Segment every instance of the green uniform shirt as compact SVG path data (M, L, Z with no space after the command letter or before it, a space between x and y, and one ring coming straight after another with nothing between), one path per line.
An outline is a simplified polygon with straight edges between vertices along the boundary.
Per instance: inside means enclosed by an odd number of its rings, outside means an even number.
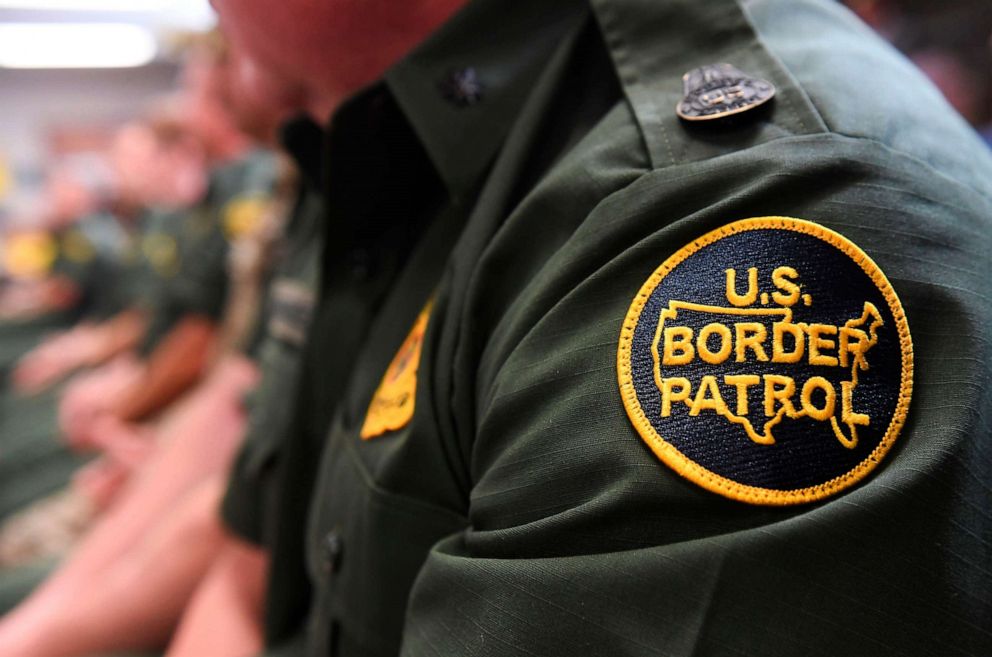
M38 314L0 322L0 368L5 370L32 347L47 333L62 329L83 318L97 320L104 319L112 308L107 307L113 295L107 292L113 285L115 267L123 252L124 236L117 219L108 213L89 214L79 219L72 225L50 233L52 260L39 275L48 278L56 277L66 285L65 292L71 295L62 308L43 310Z
M305 544L310 591L284 573L289 553L275 555L272 600L308 595L307 644L312 655L984 655L992 652L989 340L992 161L981 143L921 76L838 5L814 0L562 0L515 4L475 1L385 76L386 89L358 97L339 111L329 127L328 228L360 219L376 231L396 224L418 227L413 249L395 269L377 274L390 282L349 371L333 368L341 346L315 325L298 422L317 430L329 418ZM735 289L727 273L728 313L822 314L824 325L808 322L810 367L836 397L804 390L801 420L798 391L765 374L765 410L738 391L736 414L705 396L668 398L680 414L656 441L648 435L672 410L656 407L638 420L634 407L663 388L677 355L660 323L683 301L706 300L726 264L742 274ZM775 100L720 123L689 123L677 116L685 72L722 61L776 86ZM827 327L837 335L861 335L853 372L865 382L853 400L873 405L872 417L852 409L853 384L829 381ZM713 442L718 411L744 425L778 409L795 410L771 432ZM733 499L727 481L772 489L819 479L803 504L768 505L775 496ZM353 241L326 255L319 319L350 283L330 270L358 248ZM385 169L368 152L398 152L406 123L424 149ZM752 321L737 337L740 362L770 354ZM777 282L767 303L743 278L749 262ZM879 424L890 420L898 436L888 453L864 450ZM304 401L348 375L333 409ZM734 354L703 340L693 348L715 368ZM652 380L643 322L657 324L655 360L664 364ZM411 198L404 187L430 163L444 187L423 183ZM837 326L844 304L865 294L865 316ZM844 408L836 439L812 421ZM861 461L834 480L832 468L852 456ZM785 361L779 341L761 368ZM402 120L381 118L394 100ZM717 312L709 301L684 312ZM288 477L285 497L303 492Z
M113 312L107 305L109 297L104 290L113 286L113 273L115 265L123 257L126 245L126 236L119 220L109 212L100 212L81 218L73 225L59 232L57 236L58 254L52 268L52 274L66 277L74 283L78 290L79 298L74 309L74 320L83 317L98 320L106 317Z
M222 506L222 515L227 525L242 538L257 544L271 544L278 520L275 496L279 457L285 443L295 407L291 400L296 397L303 351L317 295L322 247L323 212L318 189L320 176L319 161L312 161L305 148L297 143L304 140L320 139L321 129L306 118L289 123L284 130L287 148L292 149L297 165L303 173L300 191L283 237L277 245L276 262L267 282L266 296L260 316L257 344L251 349L260 369L261 381L251 397L247 433L233 469Z
M292 650L284 642L295 640L309 604L310 586L304 563L304 534L313 485L330 417L348 383L348 375L370 327L424 227L434 213L443 190L430 166L425 166L426 155L395 106L379 87L355 100L335 121L345 128L331 130L324 145L321 136L295 130L286 135L290 151L296 153L310 190L330 176L343 192L331 208L324 204L319 294L302 360L302 374L296 398L281 395L270 403L292 405L292 415L277 457L272 459L273 511L264 518L264 544L273 554L267 603L266 632L269 644ZM347 157L325 160L319 152L322 146L329 152L347 153ZM448 231L444 242L450 246L458 231ZM376 194L388 180L390 195ZM381 132L394 138L383 141L372 140ZM393 221L400 209L408 221ZM441 266L444 257L436 257L436 264ZM370 104L379 110L367 112Z
M222 311L226 289L226 254L229 237L245 226L232 225L239 219L242 224L254 208L243 203L257 203L271 192L275 176L274 156L260 151L214 173L208 198L200 207L190 211L149 210L143 214L129 238L131 248L126 248L112 275L113 284L98 289L96 302L109 314L133 306L145 307L152 317L152 324L144 344L145 353L149 353L179 318L188 313L197 313L216 318ZM65 485L82 461L59 440L56 409L61 389L56 388L27 400L12 391L0 398L0 514L5 515ZM10 355L19 356L22 350Z
M262 210L262 204L272 196L277 174L276 161L272 153L262 150L255 150L234 162L217 167L211 172L208 190L204 199L194 208L173 213L173 227L160 239L146 237L142 247L164 279L152 296L153 317L142 348L143 353L149 353L182 316L189 314L200 314L216 321L223 311L227 288L227 254L230 241L242 230L247 230ZM177 232L171 239L168 232Z

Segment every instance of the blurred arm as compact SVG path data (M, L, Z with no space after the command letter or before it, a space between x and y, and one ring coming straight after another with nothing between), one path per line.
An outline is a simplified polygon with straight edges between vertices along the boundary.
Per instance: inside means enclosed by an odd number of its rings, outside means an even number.
M37 392L53 384L78 368L99 365L124 352L134 348L143 334L147 323L145 314L138 310L127 310L98 325L86 323L78 325L69 331L47 340L23 357L14 372L13 379L19 390L29 393Z
M174 327L149 358L145 374L139 382L132 386L110 410L121 419L127 421L139 421L152 415L163 408L187 390L198 381L209 358L215 335L214 324L206 317L193 315L185 317Z
M268 571L268 554L263 549L230 537L189 604L167 653L167 657L196 657L209 654L215 657L246 657L257 654L262 648L263 640L262 620Z
M221 487L219 478L203 485L183 498L151 528L139 544L116 560L81 592L77 586L46 587L0 622L0 641L6 657L66 657L118 650L142 650L160 648L168 639L190 597L223 543L223 533L216 513Z

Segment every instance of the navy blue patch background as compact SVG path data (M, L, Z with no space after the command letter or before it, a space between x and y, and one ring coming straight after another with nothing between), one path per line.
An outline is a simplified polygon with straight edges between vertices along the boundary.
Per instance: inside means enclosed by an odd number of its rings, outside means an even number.
M632 378L638 401L658 434L686 457L710 471L744 485L780 490L803 488L823 483L852 470L873 451L883 438L896 409L901 381L901 350L896 323L885 297L868 275L844 251L814 236L783 229L755 229L732 234L700 249L675 267L652 292L634 329L631 356ZM737 290L746 292L748 267L758 267L760 292L775 292L770 273L778 266L790 266L798 271L802 292L813 296L812 306L806 307L801 301L792 307L792 321L841 325L862 315L865 301L875 304L885 324L878 329L878 343L867 352L868 369L859 371L859 383L854 393L854 411L870 415L871 425L858 428L859 443L853 449L846 448L835 438L829 422L785 418L773 430L775 445L759 445L748 438L743 428L708 410L690 418L687 405L675 403L669 418L660 417L660 392L654 381L651 348L660 315L671 300L730 307L726 297L726 269L733 268L738 272ZM838 374L850 379L850 369L810 366L806 357L798 364L735 363L733 354L727 362L715 367L696 358L689 365L662 367L662 376L686 376L692 383L694 397L701 375L716 374L722 390L724 374L782 374L796 379L795 404L799 408L799 390L806 379L819 374L835 382ZM750 388L750 420L759 433L764 426L763 384ZM692 325L696 333L705 321L685 323L682 310L678 319L668 325ZM733 393L724 399L734 411L736 397ZM841 402L840 388L836 385L838 421ZM760 302L753 307L768 309L779 307L773 302L763 307ZM710 317L707 321L727 321L726 316ZM770 336L765 348L771 354ZM813 396L819 406L823 396ZM736 321L752 321L741 316Z

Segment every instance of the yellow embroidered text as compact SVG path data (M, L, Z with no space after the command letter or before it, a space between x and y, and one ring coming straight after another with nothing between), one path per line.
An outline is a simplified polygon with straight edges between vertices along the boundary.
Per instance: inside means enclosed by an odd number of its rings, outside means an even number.
M669 418L679 403L687 407L689 417L711 411L742 427L749 440L765 445L775 444L772 429L784 419L806 418L831 424L836 440L849 449L858 444L857 427L870 425L871 419L854 408L859 371L870 368L866 355L877 342L877 331L884 323L875 305L865 301L862 314L841 325L793 322L790 308L759 308L725 307L674 301L662 312L652 345L655 382L661 394L660 415ZM807 364L816 368L841 368L850 374L846 380L833 382L817 373L802 380L783 374L707 374L693 380L680 370L699 362L709 365L758 363ZM702 314L714 319L698 328L679 323L680 317ZM788 301L794 303L801 299L799 287L790 289L783 285L776 302ZM795 269L779 267L790 286ZM756 415L765 418L759 431L751 421ZM728 301L732 295L733 277L728 269ZM758 298L756 288L736 299Z

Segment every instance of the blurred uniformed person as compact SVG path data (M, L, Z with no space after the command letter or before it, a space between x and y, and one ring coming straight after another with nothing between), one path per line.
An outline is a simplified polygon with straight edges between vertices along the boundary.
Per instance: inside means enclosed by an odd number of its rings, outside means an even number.
M299 379L303 351L317 297L322 249L322 206L315 190L319 185L319 162L312 161L313 147L305 142L320 136L319 128L307 119L300 119L285 128L286 142L302 175L300 189L285 236L279 241L274 269L268 277L266 298L256 351L261 375L260 384L250 401L251 411L248 431L236 465L224 504L224 515L229 526L242 538L254 544L263 545L271 538L274 509L273 462L287 439L294 406L283 402L288 394L292 398Z
M8 451L1 461L0 512L4 516L65 485L82 460L74 451L100 449L110 454L94 463L77 478L77 493L66 502L76 508L81 497L87 518L106 504L128 477L130 460L152 448L134 423L149 419L197 383L215 357L217 327L227 296L227 252L231 241L252 230L272 194L277 173L274 155L263 148L242 152L244 137L215 117L226 112L222 107L208 105L205 92L191 95L188 124L157 117L151 124L160 147L146 164L153 179L140 184L153 186L151 198L193 202L193 208L146 212L137 246L137 257L125 264L117 280L129 308L95 330L84 326L43 346L23 361L14 378L27 392L35 392L80 367L94 366L114 356L110 365L74 380L64 391L59 387L27 400L27 411L7 416L1 433ZM207 150L216 158L226 154L232 161L216 165L205 180L198 182L195 173L201 176ZM33 518L56 519L48 503L27 513ZM10 406L24 403L20 395L11 395ZM10 531L22 534L23 520ZM193 128L204 133L196 139Z
M985 148L924 79L839 6L821 0L708 1L564 0L515 6L484 0L472 2L418 46L456 3L285 3L276 11L258 0L214 0L228 31L266 65L281 72L328 124L324 198L327 218L321 298L309 344L293 442L306 458L283 457L285 534L276 539L270 582L270 642L301 635L310 655L985 654L992 650L989 558L988 375L989 184L992 166ZM359 292L372 318L358 346L337 336L353 315L333 306L342 295ZM319 448L324 450L309 509L299 503ZM302 545L292 518L309 517Z
M282 230L285 196L293 191L293 176L266 151L258 150L242 162L217 171L208 197L216 201L227 188L238 192L216 212L201 211L190 222L181 217L170 225L208 226L200 247L195 251L178 247L180 270L172 276L182 285L166 284L165 304L152 294L155 308L193 309L189 299L219 296L223 286L210 282L217 273L211 262L221 235L233 246L225 267L227 293L208 375L146 433L158 444L129 477L129 483L64 562L36 593L2 624L0 644L22 648L27 640L31 654L86 654L104 648L160 645L183 603L184 590L191 592L222 538L216 517L220 479L242 429L242 395L254 378L249 358L256 349L252 334L267 334L251 328L271 249L265 245ZM273 345L267 336L262 340L262 370L273 370L282 382L293 379L288 359L299 358L291 340L299 340L307 320L298 313L306 308L305 289L290 276L276 277L288 304L278 304L282 321L270 323L289 333ZM0 584L0 603L9 604L30 590L40 573L20 571ZM308 219L287 245L294 253L304 248L320 251L312 229L316 222ZM0 559L8 545L16 552L46 539L46 532L35 532L39 541L17 540L10 525L0 536ZM127 433L128 428L103 419L93 425L102 447L107 447L107 434ZM264 115L251 117L254 134L263 138L274 131L274 124L264 128ZM182 263L199 263L193 275L182 274ZM82 593L88 598L85 605L64 604ZM187 361L173 358L174 367L188 367ZM301 265L295 258L288 263L292 273ZM273 190L273 173L278 173L277 189ZM259 423L273 427L267 418ZM226 550L217 560L227 559ZM168 564L159 562L167 554Z
M147 162L163 145L147 125L136 123L123 127L115 137L110 151L115 173L115 182L108 209L114 213L119 234L104 239L101 231L85 228L91 221L86 218L66 231L79 232L86 245L81 240L70 249L88 254L87 245L94 245L101 261L99 265L75 263L56 243L57 260L71 261L65 265L84 272L91 267L109 270L95 282L89 311L76 326L64 333L47 337L19 363L12 382L0 399L0 514L4 517L31 502L61 487L84 460L68 450L58 437L56 410L62 387L52 385L77 368L96 365L135 344L145 323L138 305L154 285L155 271L150 262L141 255L140 243L143 232L155 222L142 206L152 200ZM113 253L104 253L103 241L113 244ZM102 218L98 226L112 228ZM41 337L36 330L31 339ZM163 185L161 176L156 184Z
M15 228L6 235L0 255L0 267L4 283L0 296L0 367L5 371L48 332L63 329L84 318L100 318L110 312L107 296L100 290L113 285L112 268L121 255L125 241L119 219L99 203L97 190L89 189L64 167L52 171L45 189L45 209L39 222L28 227Z

